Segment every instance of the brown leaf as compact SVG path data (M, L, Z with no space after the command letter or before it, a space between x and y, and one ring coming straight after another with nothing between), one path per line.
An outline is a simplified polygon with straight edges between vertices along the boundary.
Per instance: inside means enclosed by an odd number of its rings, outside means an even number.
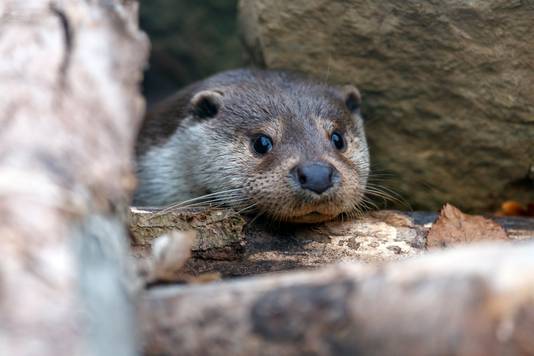
M525 206L516 201L510 201L506 201L502 203L499 210L495 214L498 216L521 216L534 217L534 203L530 203Z
M526 215L526 210L518 202L514 201L506 201L501 204L500 210L495 213L500 216L521 216Z
M499 240L508 240L508 237L504 229L498 224L491 220L481 216L469 215L463 213L451 204L446 204L442 209L438 218L433 225L427 236L427 247L445 247L456 244L468 243L480 241Z

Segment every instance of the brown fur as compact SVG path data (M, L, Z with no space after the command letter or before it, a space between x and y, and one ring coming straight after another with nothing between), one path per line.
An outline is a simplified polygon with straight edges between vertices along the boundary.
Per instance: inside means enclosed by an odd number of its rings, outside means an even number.
M369 160L362 120L355 105L359 103L359 92L353 87L340 88L323 84L291 72L242 69L225 72L187 87L165 102L147 117L140 133L137 147L139 186L134 203L144 205L167 205L207 194L233 190L221 201L238 209L254 205L248 209L282 221L311 222L330 220L343 213L352 214L357 210L363 196L369 172ZM289 173L298 164L304 162L320 162L331 165L338 171L335 186L320 195L300 188ZM273 151L259 157L251 148L251 138L260 133L269 135L273 140ZM347 144L346 150L338 151L330 140L333 129L343 133ZM214 118L209 115L216 106L218 110Z

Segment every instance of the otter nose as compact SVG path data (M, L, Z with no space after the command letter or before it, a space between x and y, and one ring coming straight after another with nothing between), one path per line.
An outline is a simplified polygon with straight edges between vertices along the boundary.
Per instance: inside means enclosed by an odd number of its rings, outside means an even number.
M310 190L318 194L322 193L329 189L333 184L333 179L334 169L332 166L322 163L315 163L306 163L297 165L294 169L294 178L304 190L305 189Z

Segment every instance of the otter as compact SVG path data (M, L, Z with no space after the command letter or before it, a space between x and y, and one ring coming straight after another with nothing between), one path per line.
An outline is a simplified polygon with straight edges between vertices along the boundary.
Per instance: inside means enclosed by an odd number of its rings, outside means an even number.
M297 223L315 223L331 220L343 214L350 216L359 211L369 175L369 154L360 110L361 98L359 91L353 85L341 86L328 85L296 72L280 70L238 69L224 72L190 85L163 102L147 115L140 130L136 147L138 187L133 202L137 206L167 206L183 202L202 202L225 205L241 211L265 215L274 220Z

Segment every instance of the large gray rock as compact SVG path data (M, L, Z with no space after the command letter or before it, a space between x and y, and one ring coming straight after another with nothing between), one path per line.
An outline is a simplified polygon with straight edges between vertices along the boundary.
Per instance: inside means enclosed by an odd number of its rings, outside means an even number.
M446 200L467 210L490 210L507 198L526 202L534 199L534 0L454 0L438 1L416 0L371 1L355 0L240 0L240 15L243 37L255 62L266 67L298 69L335 82L352 82L362 90L366 104L363 111L370 120L367 128L374 162L381 171L391 172L394 177L389 184L401 191L414 207L436 209Z

